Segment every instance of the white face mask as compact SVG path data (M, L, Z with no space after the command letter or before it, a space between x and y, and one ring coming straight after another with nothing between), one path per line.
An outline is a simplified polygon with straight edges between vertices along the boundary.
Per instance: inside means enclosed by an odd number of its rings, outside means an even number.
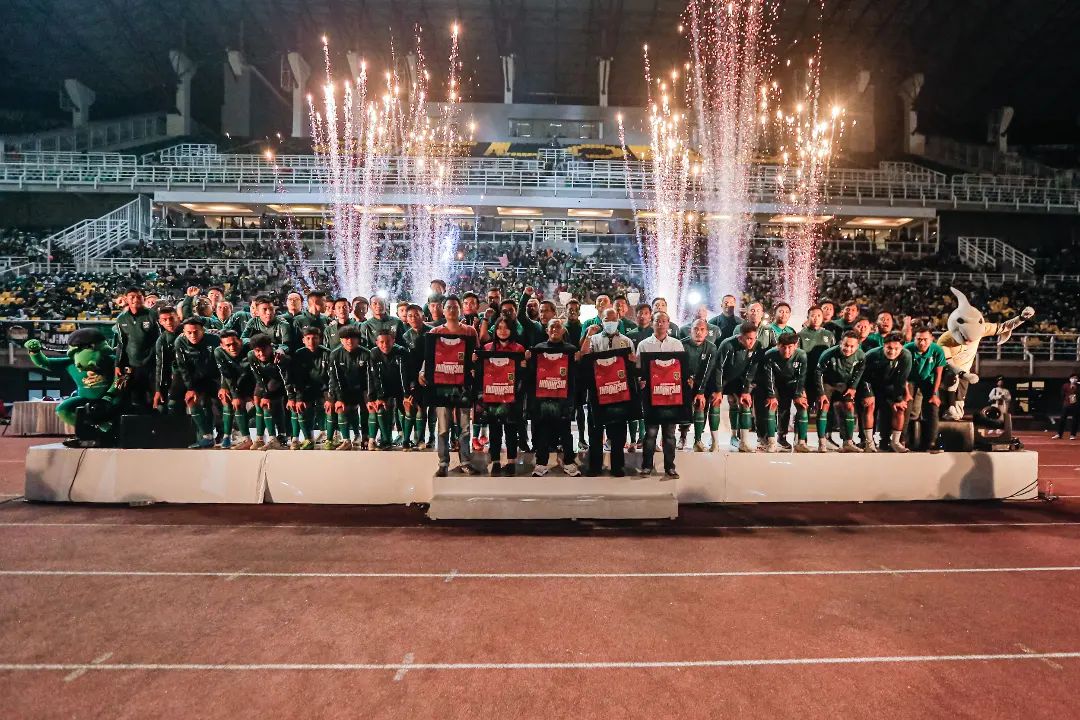
M604 333L609 335L614 334L618 331L618 321L604 321L602 325Z

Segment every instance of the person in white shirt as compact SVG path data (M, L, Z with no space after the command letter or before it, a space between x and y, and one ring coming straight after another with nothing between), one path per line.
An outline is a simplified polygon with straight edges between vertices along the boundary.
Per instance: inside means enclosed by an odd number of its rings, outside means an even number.
M679 477L675 467L675 454L676 444L674 423L647 424L642 454L642 465L639 473L644 476L653 474L653 459L655 454L657 433L662 433L662 445L664 458L665 474L670 478L675 479ZM671 321L666 312L661 311L654 314L653 319L654 334L642 340L638 346L637 364L640 368L643 356L648 353L663 352L680 352L685 349L681 341L669 335Z
M625 447L627 435L627 425L625 421L602 425L593 421L595 415L590 411L588 424L589 440L589 465L585 474L589 476L599 475L603 468L603 438L606 431L610 447L611 474L616 477L623 477L625 473ZM615 308L606 308L600 316L601 324L589 326L586 340L583 344L583 354L626 348L633 350L633 342L625 335L619 333L619 314ZM634 361L635 357L632 353L629 361Z
M1004 413L1008 412L1011 401L1011 394L1005 385L1004 378L998 378L995 387L990 390L989 397L989 402L994 406L998 408Z

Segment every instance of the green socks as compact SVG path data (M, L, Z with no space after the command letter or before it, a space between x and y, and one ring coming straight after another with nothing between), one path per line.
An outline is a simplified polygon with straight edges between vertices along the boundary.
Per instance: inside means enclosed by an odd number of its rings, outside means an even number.
M748 408L740 408L738 412L738 426L740 430L749 430L753 427L752 418L752 411Z
M852 440L856 423L856 419L854 415L850 413L846 413L844 417L843 434L843 440L847 441Z
M695 440L700 441L703 435L705 427L705 410L695 410L693 415L694 433Z
M775 437L777 434L777 412L774 410L768 410L767 421L767 437Z
M798 407L796 414L795 423L795 427L798 440L805 442L808 436L808 414L806 410Z
M721 414L720 408L715 406L709 408L708 415L709 427L711 431L715 432L719 430L720 426Z
M827 435L828 413L824 411L819 411L817 419L817 431L819 442L825 441Z

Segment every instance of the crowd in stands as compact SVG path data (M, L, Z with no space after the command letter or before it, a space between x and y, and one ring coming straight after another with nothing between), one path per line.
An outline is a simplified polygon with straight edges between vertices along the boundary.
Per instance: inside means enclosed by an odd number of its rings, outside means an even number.
M46 240L50 232L34 232L12 228L0 228L0 257L5 256L27 258L28 262L46 262L50 260L54 263L62 264L71 262L71 253L63 248L52 247L50 256L50 247Z
M299 247L304 257L320 256L321 250L297 243L268 243L225 241L219 238L184 242L156 239L122 248L117 257L193 260L202 258L276 260L271 266L241 267L224 278L207 266L191 263L182 268L164 261L157 271L122 273L77 273L68 271L22 277L7 276L0 281L0 317L72 318L115 315L113 299L124 285L138 284L163 297L178 297L187 286L213 281L226 287L229 298L236 301L276 284L278 300L295 287L289 278L297 278L295 248ZM644 291L638 247L633 243L603 245L587 256L567 249L535 248L529 242L462 243L446 280L450 292L461 293L476 287L496 287L511 294L524 285L535 287L542 296L557 300L565 292L589 305L599 293L616 294ZM993 319L1010 316L1027 304L1040 309L1036 319L1025 327L1031 332L1075 333L1080 315L1080 287L1070 283L1049 286L1025 283L1009 283L990 287L969 284L962 288ZM923 318L940 330L954 302L948 286L915 280L902 285L871 282L856 277L832 280L823 278L819 297L854 298L867 308L885 307ZM824 247L819 267L870 267L874 269L940 270L957 261L938 255L920 258L892 253L856 253ZM0 233L0 254L35 257L42 235L9 230ZM759 277L749 281L742 301L760 300L769 306L785 298L775 296L776 281ZM406 243L378 243L378 262L404 264L409 260ZM749 265L777 267L781 261L774 250L758 245L751 253ZM311 278L319 287L333 287L332 279L327 272L315 272ZM473 261L487 264L482 268L470 266ZM389 276L402 275L398 269Z

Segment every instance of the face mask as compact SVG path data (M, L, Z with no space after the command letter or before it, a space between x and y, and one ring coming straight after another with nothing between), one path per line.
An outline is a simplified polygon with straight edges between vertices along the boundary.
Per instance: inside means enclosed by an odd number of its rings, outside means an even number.
M606 321L602 323L604 333L609 335L614 334L618 331L618 321Z

